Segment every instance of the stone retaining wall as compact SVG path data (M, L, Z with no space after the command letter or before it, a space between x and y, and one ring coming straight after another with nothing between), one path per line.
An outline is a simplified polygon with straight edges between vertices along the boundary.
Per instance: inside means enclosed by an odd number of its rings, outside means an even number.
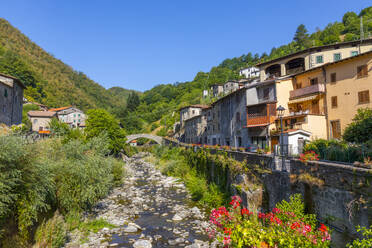
M257 189L240 190L242 197L248 207L256 208L258 206L266 210L270 210L279 202L284 199L288 200L290 195L297 193L302 193L305 202L306 210L310 213L316 214L319 220L331 226L334 231L333 237L334 241L334 247L344 247L351 237L356 235L355 225L368 226L372 225L372 170L343 164L326 162L314 161L305 164L297 159L286 159L286 164L287 172L281 171L281 161L271 155L233 151L225 151L229 156L239 161L245 161L249 164L257 164L271 172L261 174L262 185ZM199 147L195 147L172 140L165 139L165 145L182 146L192 149L203 149ZM238 182L236 178L231 178L228 183L227 187L234 188L234 184ZM217 153L218 149L205 148L213 154ZM213 168L210 172L213 178ZM246 178L243 174L239 178Z

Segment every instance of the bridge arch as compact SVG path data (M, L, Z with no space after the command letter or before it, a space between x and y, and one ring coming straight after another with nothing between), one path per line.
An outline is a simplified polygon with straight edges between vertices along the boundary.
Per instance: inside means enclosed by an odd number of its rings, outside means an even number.
M133 140L140 138L146 138L152 140L153 140L160 145L164 144L163 143L163 138L159 136L150 134L146 134L142 133L144 134L134 134L126 136L127 140L126 139L126 143L128 143Z

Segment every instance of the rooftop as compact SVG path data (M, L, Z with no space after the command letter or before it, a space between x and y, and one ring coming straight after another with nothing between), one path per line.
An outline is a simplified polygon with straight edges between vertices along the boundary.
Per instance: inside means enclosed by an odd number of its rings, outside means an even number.
M52 117L56 116L56 112L46 111L29 111L27 114L28 116L33 117Z
M24 88L26 88L24 84L17 78L6 74L4 74L0 72L0 76L1 76L13 79L14 80L20 84L22 88L26 89Z
M256 64L256 66L260 66L268 64L287 58L305 53L315 51L319 49L323 49L332 47L336 46L355 45L370 42L372 42L372 38L368 38L370 39L358 40L345 42L341 42L327 45L313 47L309 48L284 56L267 61L260 63Z
M190 105L183 107L182 107L178 110L181 110L187 108L198 108L205 109L210 107L209 105L197 104L193 104L195 105Z
M67 109L72 107L73 106L69 106L65 107L55 108L49 109L49 111L56 112Z

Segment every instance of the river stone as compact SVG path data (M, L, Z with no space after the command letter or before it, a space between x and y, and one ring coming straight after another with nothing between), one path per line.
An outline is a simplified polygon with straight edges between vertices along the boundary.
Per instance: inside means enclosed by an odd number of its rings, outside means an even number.
M133 226L134 225L130 225L128 226L123 229L124 232L129 233L133 233L138 231L137 227Z
M183 218L179 215L177 214L176 213L172 219L174 221L181 221Z
M151 248L152 246L150 242L151 241L145 240L137 240L133 245L134 248Z

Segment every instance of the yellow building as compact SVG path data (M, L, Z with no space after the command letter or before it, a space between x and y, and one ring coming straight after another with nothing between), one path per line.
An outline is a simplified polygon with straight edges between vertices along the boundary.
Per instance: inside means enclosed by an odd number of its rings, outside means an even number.
M354 116L359 108L372 108L372 104L370 100L370 95L372 91L372 51L370 51L356 56L325 65L324 69L326 76L326 93L327 91L326 103L328 111L328 134L330 138L340 138L346 126L351 123Z

